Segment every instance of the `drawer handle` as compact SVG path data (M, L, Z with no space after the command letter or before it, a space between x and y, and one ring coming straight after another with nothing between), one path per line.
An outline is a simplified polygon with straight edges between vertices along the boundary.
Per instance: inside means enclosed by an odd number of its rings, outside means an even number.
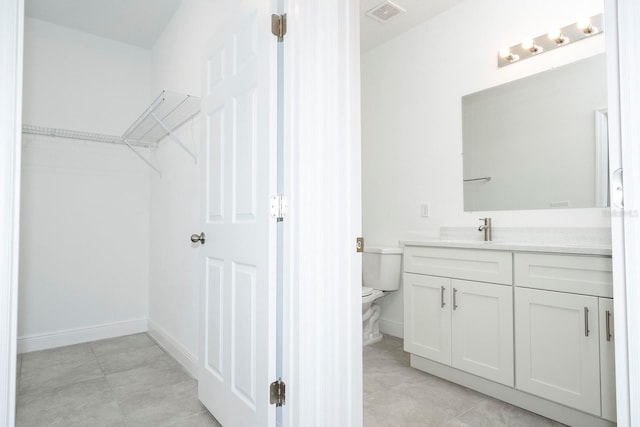
M453 288L453 310L456 310L458 306L456 300L457 289L455 288Z
M589 328L588 315L589 311L587 307L584 307L584 323L585 333L585 337L588 337L589 335Z
M443 285L441 288L441 308L445 307L445 298L444 300L445 294L445 288Z
M611 312L612 311L608 310L606 312L606 339L607 341L611 341L612 336L611 331L611 325L610 321L611 319Z

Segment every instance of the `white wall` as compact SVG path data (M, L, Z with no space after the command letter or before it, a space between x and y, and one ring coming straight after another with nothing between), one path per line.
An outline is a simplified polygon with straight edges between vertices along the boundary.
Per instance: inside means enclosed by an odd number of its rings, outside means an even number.
M27 17L25 23L24 92L23 121L27 124L117 135L122 135L151 101L151 55L148 50Z
M114 334L130 332L145 327L148 313L149 253L149 169L128 148L103 144L43 137L25 136L24 143L22 181L19 326L22 349L31 350ZM24 123L35 125L120 135L134 121L151 98L151 56L149 51L33 19L27 18L25 32Z
M189 238L191 234L200 232L200 192L197 164L171 141L162 144L158 152L163 171L162 178L154 175L151 180L151 241L150 245L151 267L150 309L149 316L151 333L166 344L188 368L195 369L198 351L198 320L199 283L198 246L190 244ZM165 89L201 97L201 67L202 47L216 27L218 2L199 0L185 0L177 11L153 48L154 80L154 89L158 91ZM201 154L201 130L199 118L179 129L178 135L189 147L194 147L197 155Z
M435 236L441 226L477 226L479 217L492 216L495 227L610 227L610 221L607 209L583 209L487 212L463 213L461 96L471 93L604 51L604 36L597 36L500 69L497 68L497 50L545 33L553 26L561 27L576 21L581 16L591 16L602 12L602 0L528 1L493 0L479 1L467 0L383 45L363 54L362 58L363 186L363 231L368 244L397 245L399 240ZM399 334L402 329L402 291L384 298L381 326L391 333ZM420 217L420 206L423 202L430 204L430 218Z

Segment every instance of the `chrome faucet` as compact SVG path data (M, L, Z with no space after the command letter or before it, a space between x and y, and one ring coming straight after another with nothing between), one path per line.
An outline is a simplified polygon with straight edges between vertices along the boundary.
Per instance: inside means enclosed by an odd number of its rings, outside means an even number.
M483 221L483 223L478 229L478 231L484 231L484 241L491 241L492 239L492 219L490 218L481 218L478 220Z

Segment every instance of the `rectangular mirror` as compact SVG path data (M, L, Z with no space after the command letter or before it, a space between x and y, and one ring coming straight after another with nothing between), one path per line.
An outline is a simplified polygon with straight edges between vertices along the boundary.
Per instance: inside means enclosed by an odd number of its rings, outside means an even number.
M606 64L605 53L462 97L464 211L476 211L601 207L608 206L608 170Z

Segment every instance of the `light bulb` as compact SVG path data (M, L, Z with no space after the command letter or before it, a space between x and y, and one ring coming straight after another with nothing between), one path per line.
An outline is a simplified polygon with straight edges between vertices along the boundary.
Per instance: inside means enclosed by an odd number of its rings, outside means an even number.
M595 32L596 28L592 26L591 21L589 18L582 18L578 20L576 25L578 29L584 33L584 34L589 35Z
M557 40L562 34L560 30L556 28L549 30L548 34L548 38L551 40Z
M532 39L526 39L528 40L524 40L521 45L523 49L528 50L530 50L533 46L534 48L534 43Z
M560 29L554 28L555 29L551 29L548 33L548 37L549 39L554 41L556 44L560 45L568 42L569 38L563 35Z
M500 58L504 59L510 62L514 62L520 59L519 55L512 53L509 48L504 48L499 51L499 54Z
M521 45L522 48L529 51L530 53L535 54L542 52L543 48L535 43L533 39L526 39L528 40L523 41Z

